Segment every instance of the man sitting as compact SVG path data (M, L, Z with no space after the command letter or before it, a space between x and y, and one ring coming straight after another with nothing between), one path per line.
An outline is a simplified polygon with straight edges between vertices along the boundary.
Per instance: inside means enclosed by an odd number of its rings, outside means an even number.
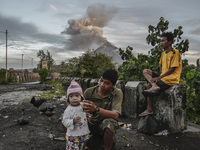
M154 113L152 107L152 96L154 96L157 92L161 92L176 84L179 84L180 77L182 69L182 64L181 55L179 51L174 48L172 48L173 38L173 37L172 33L167 32L167 33L162 34L161 39L161 48L164 49L164 52L162 52L159 64L160 64L160 68L161 74L157 74L148 69L144 69L143 74L145 75L144 76L150 84L147 86L147 90L144 91L144 94L147 95L148 104L147 109L142 113L138 115L141 116L145 116Z
M84 93L84 96L86 100L82 101L84 102L83 110L86 112L92 113L92 117L89 123L89 128L93 136L94 135L101 135L103 138L104 142L105 150L110 150L112 146L114 139L115 134L117 129L119 128L117 120L119 115L121 114L121 108L123 96L123 94L121 90L115 87L118 78L118 74L115 70L111 69L108 69L103 72L101 77L99 80L98 85L87 89Z

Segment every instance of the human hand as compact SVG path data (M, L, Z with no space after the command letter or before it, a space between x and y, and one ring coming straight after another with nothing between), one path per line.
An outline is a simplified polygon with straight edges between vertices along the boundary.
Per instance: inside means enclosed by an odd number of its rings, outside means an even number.
M86 113L86 115L88 122L90 122L92 118L92 114L88 113Z
M80 122L81 121L81 117L77 117L73 119L73 124L76 124Z
M84 112L94 112L95 111L97 106L91 101L87 100L83 100L84 103L83 108Z

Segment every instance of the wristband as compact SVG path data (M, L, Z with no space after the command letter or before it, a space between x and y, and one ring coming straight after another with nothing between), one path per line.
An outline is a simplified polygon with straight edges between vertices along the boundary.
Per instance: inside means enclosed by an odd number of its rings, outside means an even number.
M94 112L92 113L95 114L99 114L100 110L99 106L96 106L96 108Z

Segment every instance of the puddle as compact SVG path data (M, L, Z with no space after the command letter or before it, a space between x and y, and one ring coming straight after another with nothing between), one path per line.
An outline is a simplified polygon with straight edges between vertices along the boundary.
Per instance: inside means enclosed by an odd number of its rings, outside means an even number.
M25 100L29 100L34 96L41 95L39 94L43 93L43 91L17 91L13 92L9 92L2 94L0 94L0 105L4 105L5 106L17 104L22 101Z

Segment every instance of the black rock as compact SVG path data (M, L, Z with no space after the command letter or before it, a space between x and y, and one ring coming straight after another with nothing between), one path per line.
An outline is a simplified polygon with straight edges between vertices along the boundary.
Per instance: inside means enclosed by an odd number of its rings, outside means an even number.
M53 107L52 105L48 107L49 112L50 111L53 111L54 109L54 105Z
M35 107L39 107L42 103L46 101L46 99L44 99L36 100L35 97L32 97L30 103L32 103Z
M50 117L54 115L56 113L54 112L45 112L44 115L47 115L45 116Z
M18 119L18 124L21 125L25 125L29 123L29 122L28 118L24 117L22 117Z
M39 109L39 111L44 113L45 112L47 111L47 107L43 107Z
M151 115L147 115L147 116L141 118L138 125L138 131L145 134L150 135L151 135L158 132L159 126L159 125L156 119Z

